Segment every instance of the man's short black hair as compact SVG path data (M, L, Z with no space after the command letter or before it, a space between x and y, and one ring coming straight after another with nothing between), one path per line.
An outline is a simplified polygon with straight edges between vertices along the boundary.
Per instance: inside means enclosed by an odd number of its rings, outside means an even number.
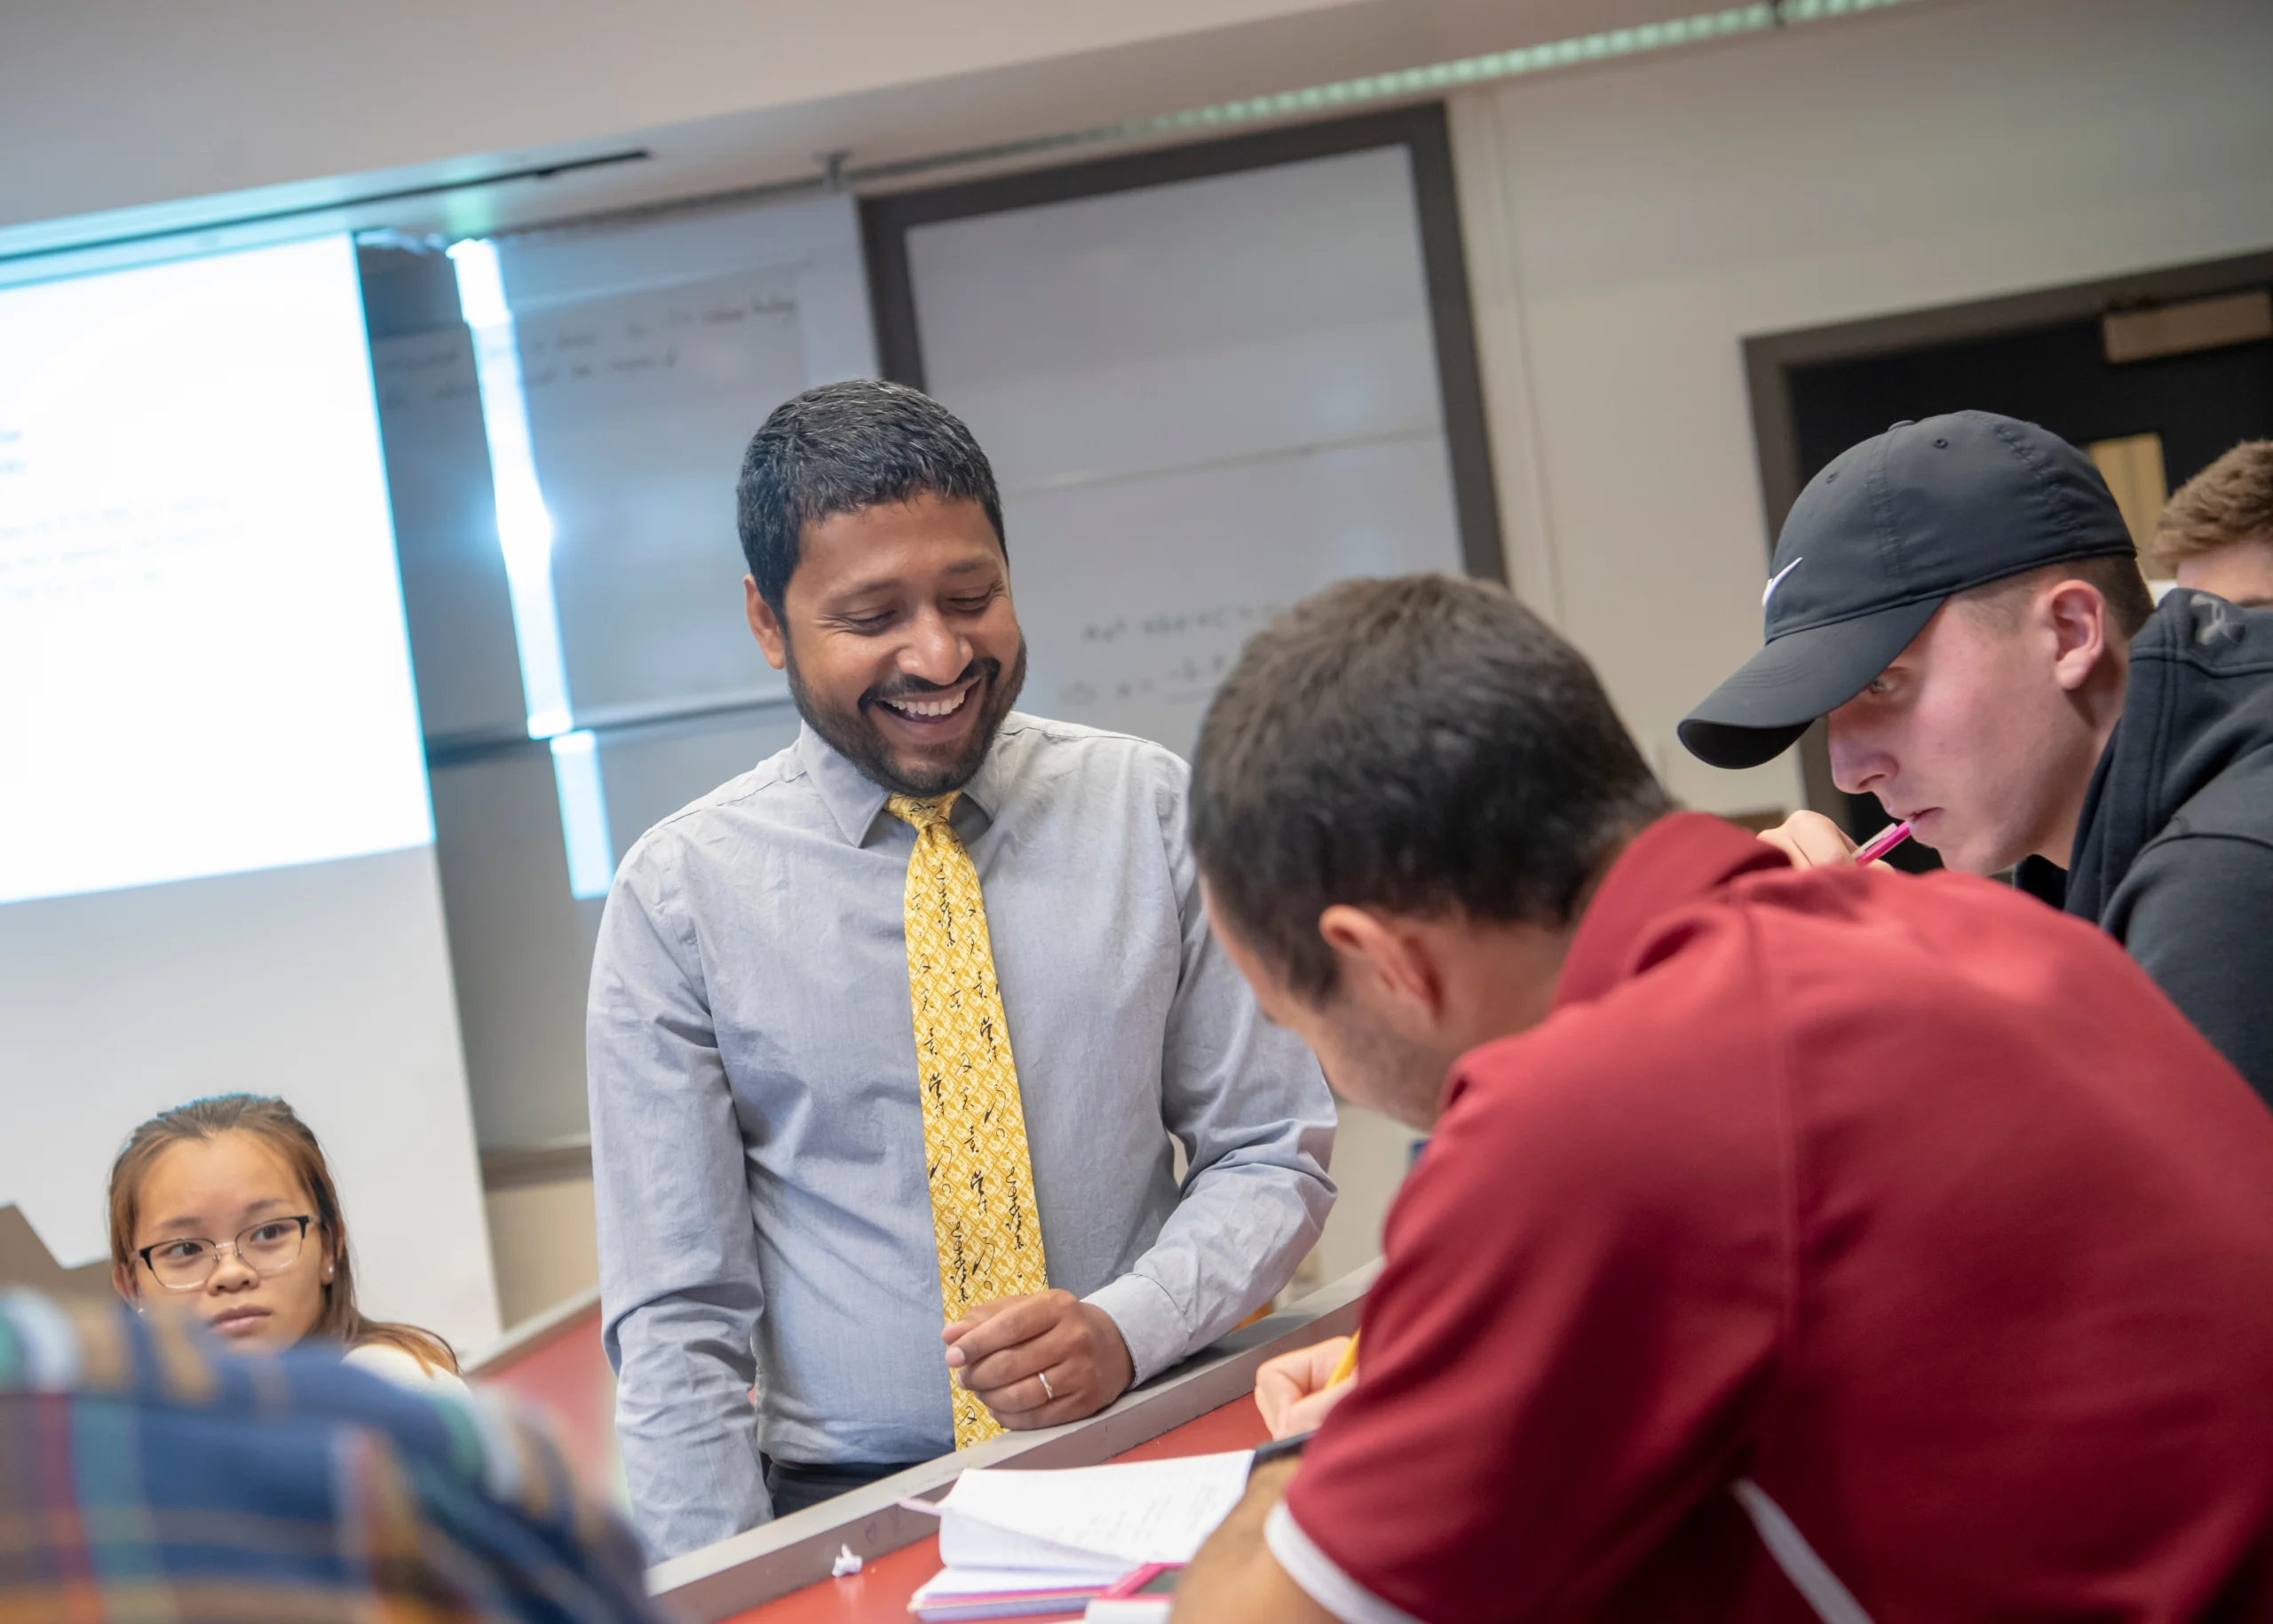
M1335 958L1318 931L1320 914L1331 904L1372 906L1422 917L1459 912L1493 922L1568 923L1600 864L1621 839L1670 807L1585 658L1498 586L1440 575L1345 581L1299 603L1253 638L1207 714L1195 755L1191 839L1215 905L1243 940L1311 1004L1326 1002L1335 988Z
M798 560L803 527L834 515L904 502L921 495L980 503L1000 542L1003 534L1000 501L990 463L962 422L930 396L904 385L874 379L827 384L803 392L776 408L750 441L742 463L737 489L737 521L741 548L760 596L778 614Z

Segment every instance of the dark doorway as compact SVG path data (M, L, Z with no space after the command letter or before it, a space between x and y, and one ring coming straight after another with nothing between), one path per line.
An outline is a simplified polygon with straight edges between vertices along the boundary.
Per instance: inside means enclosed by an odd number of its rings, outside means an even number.
M2076 445L2151 432L2160 438L2167 481L2173 489L2239 440L2273 435L2273 342L2261 341L2114 366L2104 358L2100 321L2092 319L1873 358L1793 368L1788 373L1802 484L1847 447L1882 432L1894 422L1966 408L1989 410L2041 424Z
M1899 422L1963 408L1986 409L2038 423L2080 447L2138 436L2158 436L2166 487L2174 488L2238 440L2273 436L2273 340L2230 343L2121 362L2111 360L2103 319L2111 313L2171 305L2265 287L2273 281L2273 255L2260 255L1994 301L1750 340L1745 346L1770 537L1805 482L1843 449ZM1809 804L1842 822L1859 839L1888 821L1873 797L1843 796L1832 785L1819 723L1802 745ZM1939 866L1932 852L1905 846L1894 860L1909 868Z

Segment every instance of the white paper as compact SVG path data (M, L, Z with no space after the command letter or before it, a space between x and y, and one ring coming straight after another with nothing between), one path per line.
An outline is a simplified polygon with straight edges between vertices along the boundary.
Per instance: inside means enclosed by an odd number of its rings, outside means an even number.
M950 1566L1048 1568L1187 1562L1243 1496L1252 1452L1240 1452L1060 1470L979 1470L964 1473L942 1502L941 1554Z
M1074 1588L1087 1587L1105 1588L1119 1580L1128 1570L1116 1563L1109 1566L1064 1570L1046 1569L952 1566L944 1569L915 1592L915 1603L947 1602L964 1596Z

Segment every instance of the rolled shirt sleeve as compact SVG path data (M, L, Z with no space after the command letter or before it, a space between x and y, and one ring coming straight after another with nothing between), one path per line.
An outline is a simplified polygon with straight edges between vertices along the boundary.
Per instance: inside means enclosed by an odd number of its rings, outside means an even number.
M623 1468L642 1537L658 1559L696 1549L764 1521L772 1512L761 1473L750 1391L756 1376L751 1339L764 1303L732 1091L714 1035L696 934L676 902L667 861L645 842L628 857L604 911L587 1011L588 1069L605 1350L618 1375L617 1428Z

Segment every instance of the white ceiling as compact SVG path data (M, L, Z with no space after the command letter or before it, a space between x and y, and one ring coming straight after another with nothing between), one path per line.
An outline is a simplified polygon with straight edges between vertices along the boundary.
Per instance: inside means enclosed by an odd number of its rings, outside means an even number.
M1700 0L677 0L634 11L615 0L403 0L392 6L304 5L294 0L222 0L153 6L145 0L77 0L67 6L12 6L0 28L0 150L42 156L0 168L0 255L320 205L644 147L647 160L354 209L313 223L464 234L812 176L819 153L846 149L856 166L920 158L1691 13Z

